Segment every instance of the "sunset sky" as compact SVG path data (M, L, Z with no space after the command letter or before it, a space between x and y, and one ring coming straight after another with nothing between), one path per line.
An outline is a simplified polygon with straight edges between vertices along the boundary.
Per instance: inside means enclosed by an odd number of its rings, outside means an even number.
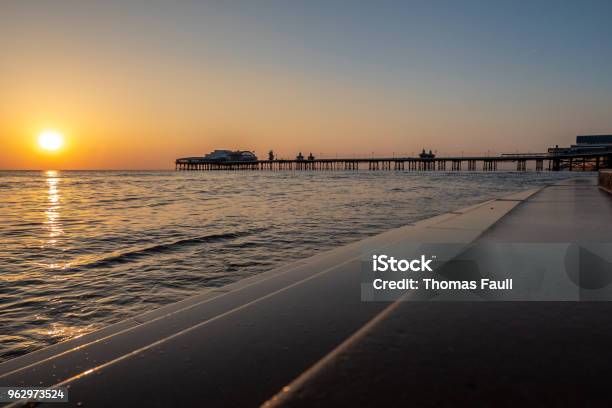
M410 154L426 147L444 154L530 151L544 151L548 146L572 144L576 134L612 133L612 2L560 1L319 1L166 1L2 1L0 5L0 169L132 169L173 168L175 157L201 155L215 148L254 150L262 158L270 148L286 159L300 151L331 156ZM64 145L56 151L43 150L36 141L43 130L54 130L64 135Z

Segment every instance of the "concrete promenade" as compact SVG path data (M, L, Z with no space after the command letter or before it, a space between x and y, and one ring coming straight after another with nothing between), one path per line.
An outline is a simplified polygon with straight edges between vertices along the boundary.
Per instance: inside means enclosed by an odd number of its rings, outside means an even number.
M612 357L612 302L400 302L394 304L365 329L356 334L303 374L266 404L272 406L317 406L322 405L395 406L609 406L612 402L609 384L612 369L609 363ZM502 218L477 240L482 243L609 243L612 239L612 196L596 187L594 178L564 181L541 190ZM606 272L612 273L609 263Z
M605 303L373 303L361 302L359 273L363 254L400 244L453 243L440 258L452 260L476 240L553 240L608 240L612 235L612 200L595 186L592 177L577 181L523 192L456 211L387 232L224 287L208 290L200 295L114 325L104 329L0 364L0 386L69 386L69 406L101 407L112 406L257 406L270 399L284 387L290 386L269 403L306 406L357 403L364 405L435 405L465 402L489 406L497 397L509 403L570 402L585 398L579 393L590 391L594 401L601 401L610 370L606 363L612 338L612 307Z

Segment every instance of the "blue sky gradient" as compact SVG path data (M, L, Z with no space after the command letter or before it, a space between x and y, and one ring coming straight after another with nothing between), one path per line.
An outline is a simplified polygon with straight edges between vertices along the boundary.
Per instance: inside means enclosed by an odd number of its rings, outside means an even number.
M38 126L49 124L71 133L76 152L115 148L118 167L136 143L147 151L142 167L158 167L175 155L200 153L212 148L251 148L262 154L270 147L289 157L298 150L328 153L411 152L424 147L447 153L497 151L541 151L554 144L570 144L578 133L612 133L612 1L238 1L184 2L118 1L94 2L70 1L38 2L6 1L0 5L0 46L5 50L0 81L6 95L0 106L0 136L6 139L26 138ZM15 152L22 151L16 141L11 146Z

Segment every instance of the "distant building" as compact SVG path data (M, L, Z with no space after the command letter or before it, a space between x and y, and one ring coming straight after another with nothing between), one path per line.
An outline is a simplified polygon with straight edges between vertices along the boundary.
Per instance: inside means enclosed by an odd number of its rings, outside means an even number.
M202 158L206 161L211 161L215 162L220 161L257 161L257 156L253 152L236 150L237 151L227 150L221 150L217 149L210 153L207 154Z
M296 157L296 160L299 161L303 161L304 159L304 157L300 151Z
M557 146L548 149L548 154L551 155L578 154L585 153L612 152L612 135L580 135L576 137L576 144L574 144L569 147L561 147Z
M310 161L314 161L315 159L315 158L311 152L308 157L309 162Z
M576 137L576 143L580 145L599 145L612 146L612 135L580 135Z
M423 149L419 156L422 159L431 159L435 158L435 154L430 149L428 153Z

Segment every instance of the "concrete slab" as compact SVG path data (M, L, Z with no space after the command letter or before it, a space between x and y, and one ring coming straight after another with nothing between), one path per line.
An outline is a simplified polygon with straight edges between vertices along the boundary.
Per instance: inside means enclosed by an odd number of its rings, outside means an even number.
M522 201L526 200L536 193L537 192L541 190L541 189L537 188L539 189L531 189L519 192L506 196L500 200L511 200Z
M612 224L612 202L609 195L593 185L587 189L576 190L572 185L561 188L547 188L535 195L528 201L528 205L519 206L499 223L486 232L486 239L493 242L573 242L577 240L584 242L612 242L612 234L610 228Z
M609 390L610 368L612 329L609 323L612 307L611 302L478 302L429 303L396 302L358 332L298 377L267 402L267 406L299 407L324 406L521 406L609 406L612 402ZM479 237L476 243L523 242L581 243L594 242L604 246L612 239L612 198L601 193L591 180L582 179L546 188L520 204ZM561 201L539 199L543 198L562 197ZM588 188L576 188L577 184Z
M480 206L473 210L456 216L456 217L432 225L428 228L460 229L484 231L515 207L521 201L507 200L496 200L485 206Z
M76 338L50 346L4 362L0 364L0 376L13 372L15 370L20 370L32 365L38 365L51 358L57 357L99 340L134 327L140 324L131 318Z
M462 214L473 210L479 207L486 205L495 201L494 199L490 200L479 203L472 206L467 207L450 212L449 214ZM503 198L500 199L506 199L512 196L507 196Z
M557 182L552 184L551 186L582 186L584 185L589 186L593 186L597 185L597 178L590 176L582 176L584 177L579 177L568 179L561 180Z
M264 406L277 407L350 406L368 407L395 406L435 407L440 406L486 406L505 407L528 406L609 406L610 342L609 316L612 310L608 303L464 302L443 303L400 303L365 331L346 343L285 388Z

